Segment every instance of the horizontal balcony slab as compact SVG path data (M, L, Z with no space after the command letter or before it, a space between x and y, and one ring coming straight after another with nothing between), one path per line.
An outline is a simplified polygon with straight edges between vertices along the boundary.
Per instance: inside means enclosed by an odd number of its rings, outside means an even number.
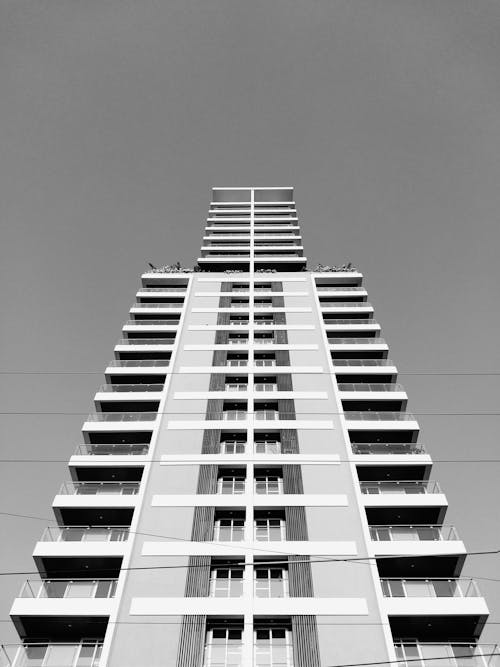
M9 613L13 617L40 616L109 616L116 607L116 599L107 598L16 598Z
M195 292L193 296L202 298L209 297L248 297L252 293L249 291L227 292L216 291L218 292ZM301 297L308 296L310 292L302 291L287 291L285 292L281 291L277 292L258 290L259 291L253 295L260 297L276 297L280 296L285 297Z
M56 495L52 504L53 508L134 508L137 504L137 494L131 495L106 494L105 493L92 495L88 494L60 494Z
M464 543L460 540L393 540L391 541L371 541L372 551L375 556L392 556L396 557L401 556L433 556L456 555L465 555L467 552Z
M173 350L175 344L142 344L138 345L126 344L119 344L114 347L114 352L149 352L156 351L161 352L163 351L168 352Z
M407 401L408 397L406 391L345 391L339 390L339 397L343 400L348 400L367 401L374 400L381 401L385 400L392 401Z
M336 374L343 375L397 375L398 371L396 366L392 365L336 365L335 360L333 358L332 363Z
M218 542L207 541L203 542L175 541L163 540L159 541L144 541L140 555L145 556L198 555L222 556L235 555L248 555L261 556L269 558L270 550L278 551L279 555L303 555L333 557L340 556L356 556L358 553L355 541L327 541L323 542L305 541L276 541L262 542L258 541Z
M386 465L390 466L395 465L432 465L432 460L430 456L426 454L410 454L406 455L400 454L356 454L352 453L352 458L357 464L361 464L378 466L382 466Z
M488 615L489 611L485 599L481 597L409 597L393 598L385 597L383 601L383 607L385 612L390 616L432 616L436 615L467 616L477 616Z
M148 456L136 455L111 454L109 455L72 455L68 463L69 467L78 467L82 466L89 467L96 467L100 468L105 467L133 467L140 466L148 461Z
M413 420L404 421L400 420L350 420L346 417L346 425L348 430L357 431L375 431L379 430L388 431L392 430L401 431L419 431L419 425L417 421Z
M163 298L179 298L186 295L188 289L182 290L170 290L167 286L163 287L159 286L152 291L151 292L151 288L140 289L136 294L137 297L142 298L149 298L153 295Z
M164 375L170 371L170 366L148 366L110 366L106 367L105 372L106 375L153 375L151 374Z
M343 494L262 494L245 493L241 494L194 494L176 495L156 494L152 497L152 507L192 507L196 506L205 507L215 506L220 507L233 507L237 505L252 505L256 507L281 507L286 506L305 507L344 507L348 506L347 496Z
M176 332L179 327L179 324L170 324L166 322L165 324L147 324L147 320L142 320L135 324L128 324L124 325L122 330L126 332L143 332L145 333L151 331L163 331Z
M332 421L322 420L235 420L199 420L181 421L171 420L166 424L169 430L200 430L214 429L237 430L247 429L251 426L258 428L270 430L288 429L303 430L332 430L335 428Z
M331 323L324 323L324 327L327 332L332 331L353 331L357 332L370 331L381 331L381 327L380 324L374 322L369 324L341 323L337 324Z
M128 541L38 541L32 554L34 558L92 558L123 557L127 549Z
M241 276L236 277L222 273L221 273L219 275L215 274L211 276L202 275L195 278L198 283L234 283L235 279L240 280ZM288 275L284 276L280 276L284 282L288 283L293 282L298 282L303 283L308 281L307 277L303 275L298 276L296 275ZM255 284L259 284L260 282L269 283L271 274L254 274L253 276ZM226 297L230 295L230 293L226 293ZM247 274L248 278L251 274Z
M113 400L123 402L129 401L133 402L142 401L157 401L161 400L163 393L161 392L143 392L134 390L125 392L121 391L117 391L97 392L94 397L94 401L99 402Z
M307 307L271 307L273 306L265 307L254 306L254 312L258 314L285 313L311 313L313 308ZM192 313L213 313L228 312L236 314L249 313L249 306L244 306L242 307L225 307L203 308L193 308Z
M129 312L132 314L144 315L145 314L155 314L160 312L181 314L184 306L173 307L167 303L163 306L154 306L148 307L145 303L142 307L138 307L132 306Z
M330 305L320 304L321 311L326 314L329 313L333 313L354 312L358 314L365 313L374 313L374 310L372 306L361 306L357 303L354 302L352 305Z
M186 598L177 598L157 597L141 598L132 598L130 609L130 615L169 616L197 614L220 616L241 615L243 609L247 610L249 604L250 613L260 616L323 615L360 616L368 614L368 606L365 598L346 597L342 598L320 598L316 597L302 598L298 597L276 598L262 598L252 597L248 603L241 598L214 598L210 597Z
M97 421L87 421L83 424L82 431L103 431L101 432L110 431L114 432L117 431L141 431L153 430L156 422L156 418L152 420L142 421L111 421L107 422Z
M265 327L266 330L287 331L311 331L317 328L313 325L287 325L289 324L280 325L272 323L268 324L263 324L249 322L241 325L234 324L233 322L228 325L208 324L198 325L190 325L187 327L188 331L213 331L233 329L239 331L251 330Z
M318 296L325 297L350 297L354 296L359 297L367 297L368 293L366 289L362 288L357 289L353 291L349 289L344 289L340 286L332 290L326 289L322 289L317 287L316 289Z

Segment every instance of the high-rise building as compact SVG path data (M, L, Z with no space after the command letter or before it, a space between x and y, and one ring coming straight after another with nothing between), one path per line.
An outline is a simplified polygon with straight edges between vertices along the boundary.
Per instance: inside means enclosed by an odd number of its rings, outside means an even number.
M58 526L48 526L33 551L40 578L26 582L10 613L23 644L2 648L2 661L11 667L325 667L389 661L416 667L493 667L500 659L496 648L478 641L489 611L474 582L460 577L467 550L453 527L445 523L447 501L437 482L430 479L432 460L418 438L420 425L406 409L408 401L362 283L362 274L349 266L307 269L292 188L215 188L196 271L171 266L146 272L95 401L96 410L83 425L83 441L69 461L70 477L52 503Z

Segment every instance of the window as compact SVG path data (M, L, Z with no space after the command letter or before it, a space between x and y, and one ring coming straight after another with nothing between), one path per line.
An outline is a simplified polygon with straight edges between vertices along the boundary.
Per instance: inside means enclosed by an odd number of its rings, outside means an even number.
M213 628L208 630L206 635L203 667L239 667L242 663L242 629L238 628L222 628Z
M245 476L229 475L225 475L218 478L217 485L217 492L220 494L241 494L245 492Z
M210 590L209 595L212 597L241 597L243 589L243 568L239 567L217 567L211 570L210 585Z
M257 454L281 454L281 442L276 439L259 439L255 441L255 450Z
M278 475L267 474L265 475L256 475L255 480L255 490L256 494L279 494L283 493L283 481L282 477Z
M220 453L225 454L241 454L245 452L246 443L242 441L236 440L225 440L220 443Z
M254 630L255 667L271 667L275 666L284 667L293 667L293 653L291 631L284 628L276 628L258 628Z
M254 583L255 587L255 597L287 597L289 593L288 590L288 573L285 567L280 566L272 567L266 567L256 566Z
M280 541L285 539L285 521L278 518L262 518L264 519L257 518L255 521L255 539L258 541Z
M222 518L217 520L216 520L214 528L214 540L219 541L242 541L244 538L244 529L245 523L244 519L234 518Z

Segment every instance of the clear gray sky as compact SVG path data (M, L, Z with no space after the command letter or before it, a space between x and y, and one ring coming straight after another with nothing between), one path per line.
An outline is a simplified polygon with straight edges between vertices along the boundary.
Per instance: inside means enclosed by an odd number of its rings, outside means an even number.
M2 295L1 369L21 371L96 371L98 375L2 375L1 411L82 412L88 411L146 264L195 261L212 186L295 185L306 250L312 264L351 261L362 270L393 358L402 370L498 370L500 206L500 2L489 0L0 0L0 199ZM471 550L500 547L499 464L442 464L436 464L433 477L442 483L450 502L448 521L456 524ZM413 412L499 412L500 377L402 376ZM81 416L0 415L3 457L67 459L80 441ZM499 458L499 416L421 416L422 440L436 459ZM64 465L3 465L0 472L1 509L49 518L51 499L67 473ZM1 546L0 570L32 570L31 551L46 522L0 516ZM470 557L465 574L500 578L499 557ZM25 576L1 578L0 619L6 619L11 602ZM482 582L494 619L500 622L500 583ZM13 640L17 636L7 624L0 622L0 639ZM486 642L500 638L500 624L483 634Z

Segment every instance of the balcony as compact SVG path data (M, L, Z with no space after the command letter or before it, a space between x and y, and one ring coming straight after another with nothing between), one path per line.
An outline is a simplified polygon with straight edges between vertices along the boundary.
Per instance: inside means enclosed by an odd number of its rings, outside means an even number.
M330 346L361 346L370 345L387 347L385 339L380 337L328 337L328 341Z
M148 422L155 421L159 413L155 412L114 412L92 413L88 415L86 422Z
M147 393L145 392L159 393L163 391L164 385L162 384L121 384L104 384L100 386L97 393Z
M457 642L451 643L443 643L411 642L405 641L395 643L394 645L399 667L427 667L436 665L436 667L500 667L500 650L498 646L493 644L469 644Z
M393 361L389 359L371 358L360 359L356 358L346 359L337 359L333 358L332 361L334 367L393 367L395 370L395 365ZM344 368L341 372L345 372Z
M170 361L169 359L139 359L119 360L113 359L108 363L108 367L113 369L126 368L130 373L130 369L159 368L168 369ZM163 371L155 371L159 373Z
M383 456L390 455L406 455L427 455L424 445L417 443L352 443L352 452L357 455Z
M6 667L99 667L99 661L102 649L102 642L85 641L77 643L31 643L0 645L0 667Z
M460 541L455 527L450 525L423 525L388 525L370 526L370 536L373 541L381 542L394 541L398 542L405 541L413 542L426 541L436 542L445 541Z
M114 496L126 496L135 495L139 492L140 482L76 482L72 481L63 483L59 491L59 495L86 495L95 496L99 495Z
M415 417L410 412L382 411L384 412L366 410L368 411L344 411L344 415L347 421L391 421L416 422Z
M149 445L141 443L100 444L89 444L79 444L75 451L75 456L147 456L149 449Z
M402 481L396 480L394 481L384 481L370 482L364 481L360 482L361 493L369 495L400 494L407 494L411 495L418 494L440 494L441 491L436 481Z
M116 342L116 347L129 346L127 347L133 346L142 347L146 346L159 347L171 349L174 343L172 339L164 338L121 338Z
M115 596L117 581L116 579L46 579L42 580L27 580L24 584L18 598L40 599L43 598L55 598L59 599L74 598L112 598Z
M149 302L147 303L133 303L130 309L132 311L145 309L148 310L182 310L183 306L184 306L183 302L177 303L150 302Z
M407 556L412 558L414 563L420 559L427 564L427 568L445 568L441 571L434 569L429 570L445 575L459 573L466 554L465 546L459 537L454 527L449 525L430 524L410 524L370 525L370 535L375 556L384 558L383 563L389 563L392 557L395 569L401 556ZM402 566L409 562L403 559ZM386 574L395 574L394 569ZM432 557L439 556L437 560ZM403 576L406 572L400 572Z
M129 530L128 526L63 526L51 526L46 528L41 537L39 542L68 542L72 543L77 542L123 542L128 540Z
M395 598L456 598L481 597L477 584L473 579L440 578L436 579L413 578L409 579L394 579L382 578L381 584L384 597Z
M137 320L132 319L128 320L124 323L124 329L128 330L132 327L156 327L156 330L163 329L167 331L176 331L178 327L178 322L173 321L169 320L155 319Z
M405 393L403 386L398 383L338 383L338 388L340 392L350 393L355 392L367 392L386 393L388 392Z

